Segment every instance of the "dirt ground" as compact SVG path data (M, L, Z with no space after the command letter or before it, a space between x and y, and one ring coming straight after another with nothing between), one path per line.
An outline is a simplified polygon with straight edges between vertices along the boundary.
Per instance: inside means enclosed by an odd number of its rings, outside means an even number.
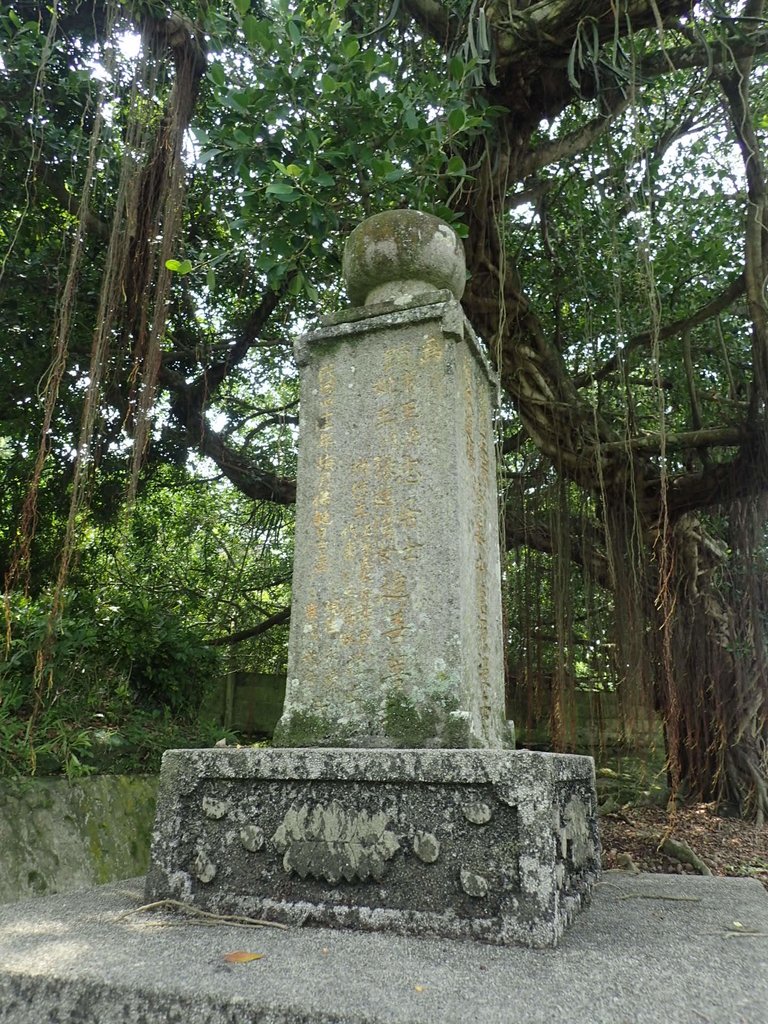
M600 816L600 831L603 850L603 867L666 873L706 873L687 863L680 862L687 857L685 848L674 845L684 843L714 875L749 877L756 878L768 889L768 824L760 829L737 818L722 817L715 814L712 805L701 804L678 809L673 819L669 818L665 808L627 805ZM672 840L665 851L661 846L667 838Z

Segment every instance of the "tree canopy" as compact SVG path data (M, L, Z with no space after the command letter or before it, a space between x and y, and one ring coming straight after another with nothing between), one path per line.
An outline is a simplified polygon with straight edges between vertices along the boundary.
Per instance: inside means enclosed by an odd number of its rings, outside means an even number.
M256 502L265 522L294 501L297 391L289 338L345 302L338 278L344 236L365 216L390 207L415 206L448 219L465 241L469 275L464 307L501 371L499 442L505 539L510 685L550 691L556 743L563 704L574 682L614 686L662 714L674 786L707 799L725 799L761 819L768 811L768 688L765 646L765 521L768 373L766 190L762 148L768 124L765 69L768 35L762 2L627 0L454 1L212 0L169 8L150 0L17 1L0 6L0 134L4 171L0 233L0 464L4 476L2 549L7 591L64 584L85 529L117 523L126 493L138 509L155 480L209 477ZM211 641L286 616L285 560L273 550L273 600L250 606L235 628L219 615L205 637Z

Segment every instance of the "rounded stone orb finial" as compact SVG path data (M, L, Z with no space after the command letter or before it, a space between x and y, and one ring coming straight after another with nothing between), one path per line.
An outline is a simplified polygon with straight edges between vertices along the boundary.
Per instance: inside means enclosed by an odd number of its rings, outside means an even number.
M422 293L448 288L458 301L464 292L466 277L466 268L463 248L455 232L443 221L432 215L413 210L403 209L382 212L367 219L352 231L346 242L343 259L343 274L349 299L355 307L384 302L404 304Z

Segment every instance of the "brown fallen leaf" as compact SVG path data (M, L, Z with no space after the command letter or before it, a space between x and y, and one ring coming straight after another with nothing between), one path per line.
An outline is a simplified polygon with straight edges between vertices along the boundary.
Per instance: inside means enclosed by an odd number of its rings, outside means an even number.
M248 963L262 958L265 954L242 951L234 951L224 955L224 960L230 963Z

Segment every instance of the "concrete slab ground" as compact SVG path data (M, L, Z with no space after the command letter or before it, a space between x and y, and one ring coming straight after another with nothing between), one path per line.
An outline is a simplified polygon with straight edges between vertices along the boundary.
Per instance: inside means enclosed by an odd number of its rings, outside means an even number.
M0 1023L5 1024L257 1024L550 1024L768 1024L768 895L755 880L655 875L630 876L610 871L597 886L592 906L582 913L554 951L504 948L463 940L441 940L306 928L282 930L199 924L166 912L134 912L142 903L143 879L0 907ZM262 958L246 964L228 964L224 955L239 950L262 953Z

